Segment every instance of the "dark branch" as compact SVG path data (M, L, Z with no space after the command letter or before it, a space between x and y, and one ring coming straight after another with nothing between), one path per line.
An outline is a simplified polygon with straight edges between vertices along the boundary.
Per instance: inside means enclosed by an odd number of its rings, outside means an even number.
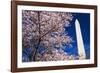
M55 28L55 26L52 28L47 32L43 35L40 37L42 38L46 35L52 32L53 31L57 30L61 27Z
M39 34L38 43L36 47L35 51L33 55L33 60L36 61L36 55L41 41L41 32L40 28L41 30L40 19L40 11L38 11L38 25L39 29L38 27L39 31Z

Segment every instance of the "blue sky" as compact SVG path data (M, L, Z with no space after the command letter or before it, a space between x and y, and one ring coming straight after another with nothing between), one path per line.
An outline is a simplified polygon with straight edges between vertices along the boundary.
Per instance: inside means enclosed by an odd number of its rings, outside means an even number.
M86 54L86 58L89 59L90 57L90 14L86 13L73 13L74 18L72 18L74 19L70 22L71 26L66 28L67 33L68 31L68 35L69 35L73 38L74 42L72 43L73 47L69 48L71 47L66 47L65 51L69 54L72 54L77 56L78 55L77 44L76 36L75 25L75 21L77 18L80 24L81 31L83 39L85 50Z

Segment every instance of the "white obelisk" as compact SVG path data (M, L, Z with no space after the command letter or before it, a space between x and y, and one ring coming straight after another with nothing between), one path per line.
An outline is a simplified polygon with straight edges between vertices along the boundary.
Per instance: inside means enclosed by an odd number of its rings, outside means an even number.
M77 43L78 49L79 59L85 59L86 57L85 50L82 37L80 25L79 21L76 19L75 23L76 35L77 39Z

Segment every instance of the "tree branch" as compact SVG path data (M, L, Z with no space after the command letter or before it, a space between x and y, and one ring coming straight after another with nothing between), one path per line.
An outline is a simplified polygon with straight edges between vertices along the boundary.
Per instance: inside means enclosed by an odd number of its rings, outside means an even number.
M43 35L40 37L42 38L46 35L50 33L51 31L52 33L52 29L54 31L59 29L61 27L55 28L55 26L52 28L47 32Z
M39 45L41 41L41 32L40 28L41 30L40 19L40 11L38 11L38 25L39 29L38 27L39 31L39 34L38 43L36 47L35 51L33 55L33 60L36 61L36 56L39 46Z

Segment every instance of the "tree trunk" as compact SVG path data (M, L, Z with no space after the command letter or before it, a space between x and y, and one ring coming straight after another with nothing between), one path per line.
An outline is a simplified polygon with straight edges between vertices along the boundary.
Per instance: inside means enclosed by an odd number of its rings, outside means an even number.
M40 11L38 11L38 23L39 35L38 43L36 47L35 51L33 55L33 60L36 61L36 57L39 47L41 40L41 35L40 28L41 30L40 26L41 28L40 23ZM34 42L33 41L33 43L34 43Z

